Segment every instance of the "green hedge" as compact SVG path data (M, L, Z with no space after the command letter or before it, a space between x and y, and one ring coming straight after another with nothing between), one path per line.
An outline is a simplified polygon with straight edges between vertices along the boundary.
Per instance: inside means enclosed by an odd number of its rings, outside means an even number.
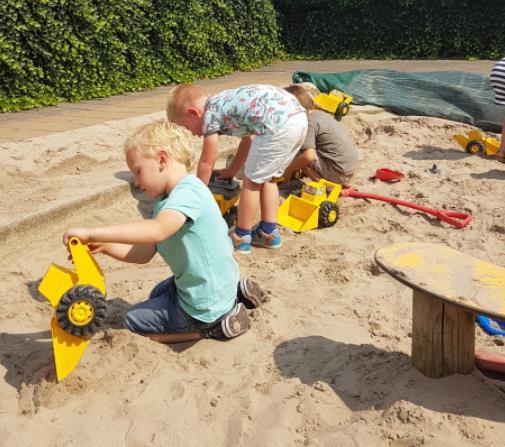
M173 83L214 76L266 63L277 57L281 49L276 13L270 0L2 0L0 4L0 110L4 112L54 104L64 100L76 101Z
M280 16L283 43L287 52L296 57L321 58L401 58L405 59L416 58L430 59L439 58L468 58L499 59L505 55L505 1L499 0L279 0L274 2Z

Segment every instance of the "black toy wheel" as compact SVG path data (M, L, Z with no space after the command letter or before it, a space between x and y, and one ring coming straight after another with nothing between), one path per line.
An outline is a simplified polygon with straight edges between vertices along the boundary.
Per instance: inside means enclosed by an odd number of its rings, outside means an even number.
M238 210L236 206L232 206L228 211L223 217L225 220L229 228L236 225L237 218L237 214Z
M466 151L467 152L473 155L480 153L484 153L485 151L485 147L483 142L475 140L474 140L467 142L466 149L465 147Z
M104 321L106 314L106 304L104 295L95 287L88 285L77 285L68 290L62 297L59 302L56 311L56 317L61 328L72 335L89 337L95 334Z
M328 227L333 226L336 222L338 218L339 212L338 206L334 203L329 201L325 201L321 203L319 210L319 227L323 228L324 227Z
M342 117L346 116L348 114L349 110L349 106L348 104L344 102L340 102L338 105L336 110L334 114L335 119L339 120L340 121Z

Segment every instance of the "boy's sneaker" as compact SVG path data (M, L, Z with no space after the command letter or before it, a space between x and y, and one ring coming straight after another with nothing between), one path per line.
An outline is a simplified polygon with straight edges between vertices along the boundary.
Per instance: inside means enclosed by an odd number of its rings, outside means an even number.
M245 278L246 279L240 279L237 289L237 298L239 303L243 303L247 309L253 309L259 307L263 302L263 294L260 287L258 283L249 279Z
M249 254L251 250L251 235L245 235L241 237L236 234L234 228L232 228L229 233L230 237L232 240L235 251L239 253L245 254Z
M221 322L221 327L224 334L226 338L233 338L238 336L250 329L251 323L246 309L243 303L237 303L235 307L231 313L224 318Z
M278 229L276 228L273 232L269 234L264 232L259 228L253 231L251 243L255 246L265 247L271 249L277 249L282 246L282 242L280 234Z
M205 338L216 339L220 340L234 338L250 329L251 323L245 307L242 303L236 303L235 306L230 313L226 316L218 323L210 328L204 329L200 331L200 337Z

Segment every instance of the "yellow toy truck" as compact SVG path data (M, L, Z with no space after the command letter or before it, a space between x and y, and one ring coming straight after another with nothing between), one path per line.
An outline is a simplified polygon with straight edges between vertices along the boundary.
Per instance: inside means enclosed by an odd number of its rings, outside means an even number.
M473 155L480 153L490 156L494 156L498 151L500 146L500 142L496 139L491 137L484 137L481 131L473 130L468 133L468 136L460 134L454 135L454 137L461 146L467 152Z
M218 205L222 215L229 227L235 225L237 216L237 207L235 206L240 194L240 185L238 181L232 178L222 179L217 180L217 174L213 173L209 182L208 186L212 193Z
M56 373L58 382L62 380L70 374L77 365L89 342L89 338L96 333L104 321L106 314L106 306L105 297L106 293L105 280L101 270L87 246L82 244L79 239L74 237L69 240L69 249L76 271L52 263L39 284L39 292L48 299L55 310L51 323L52 338Z
M350 96L338 90L334 89L328 94L322 93L314 97L313 101L317 106L326 111L333 114L335 118L339 121L348 114L350 108L350 104L353 98Z
M300 197L292 194L280 205L278 212L278 222L279 224L296 232L302 232L317 228L328 227L332 226L336 223L339 213L339 209L336 203L342 189L341 185L322 179L317 182L309 182L303 184Z

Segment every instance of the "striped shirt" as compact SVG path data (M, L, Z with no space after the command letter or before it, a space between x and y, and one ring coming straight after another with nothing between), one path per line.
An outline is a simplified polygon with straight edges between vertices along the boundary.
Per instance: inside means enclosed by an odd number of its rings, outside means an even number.
M491 85L494 91L495 97L495 104L501 105L505 105L505 57L495 64L490 74L490 79Z

